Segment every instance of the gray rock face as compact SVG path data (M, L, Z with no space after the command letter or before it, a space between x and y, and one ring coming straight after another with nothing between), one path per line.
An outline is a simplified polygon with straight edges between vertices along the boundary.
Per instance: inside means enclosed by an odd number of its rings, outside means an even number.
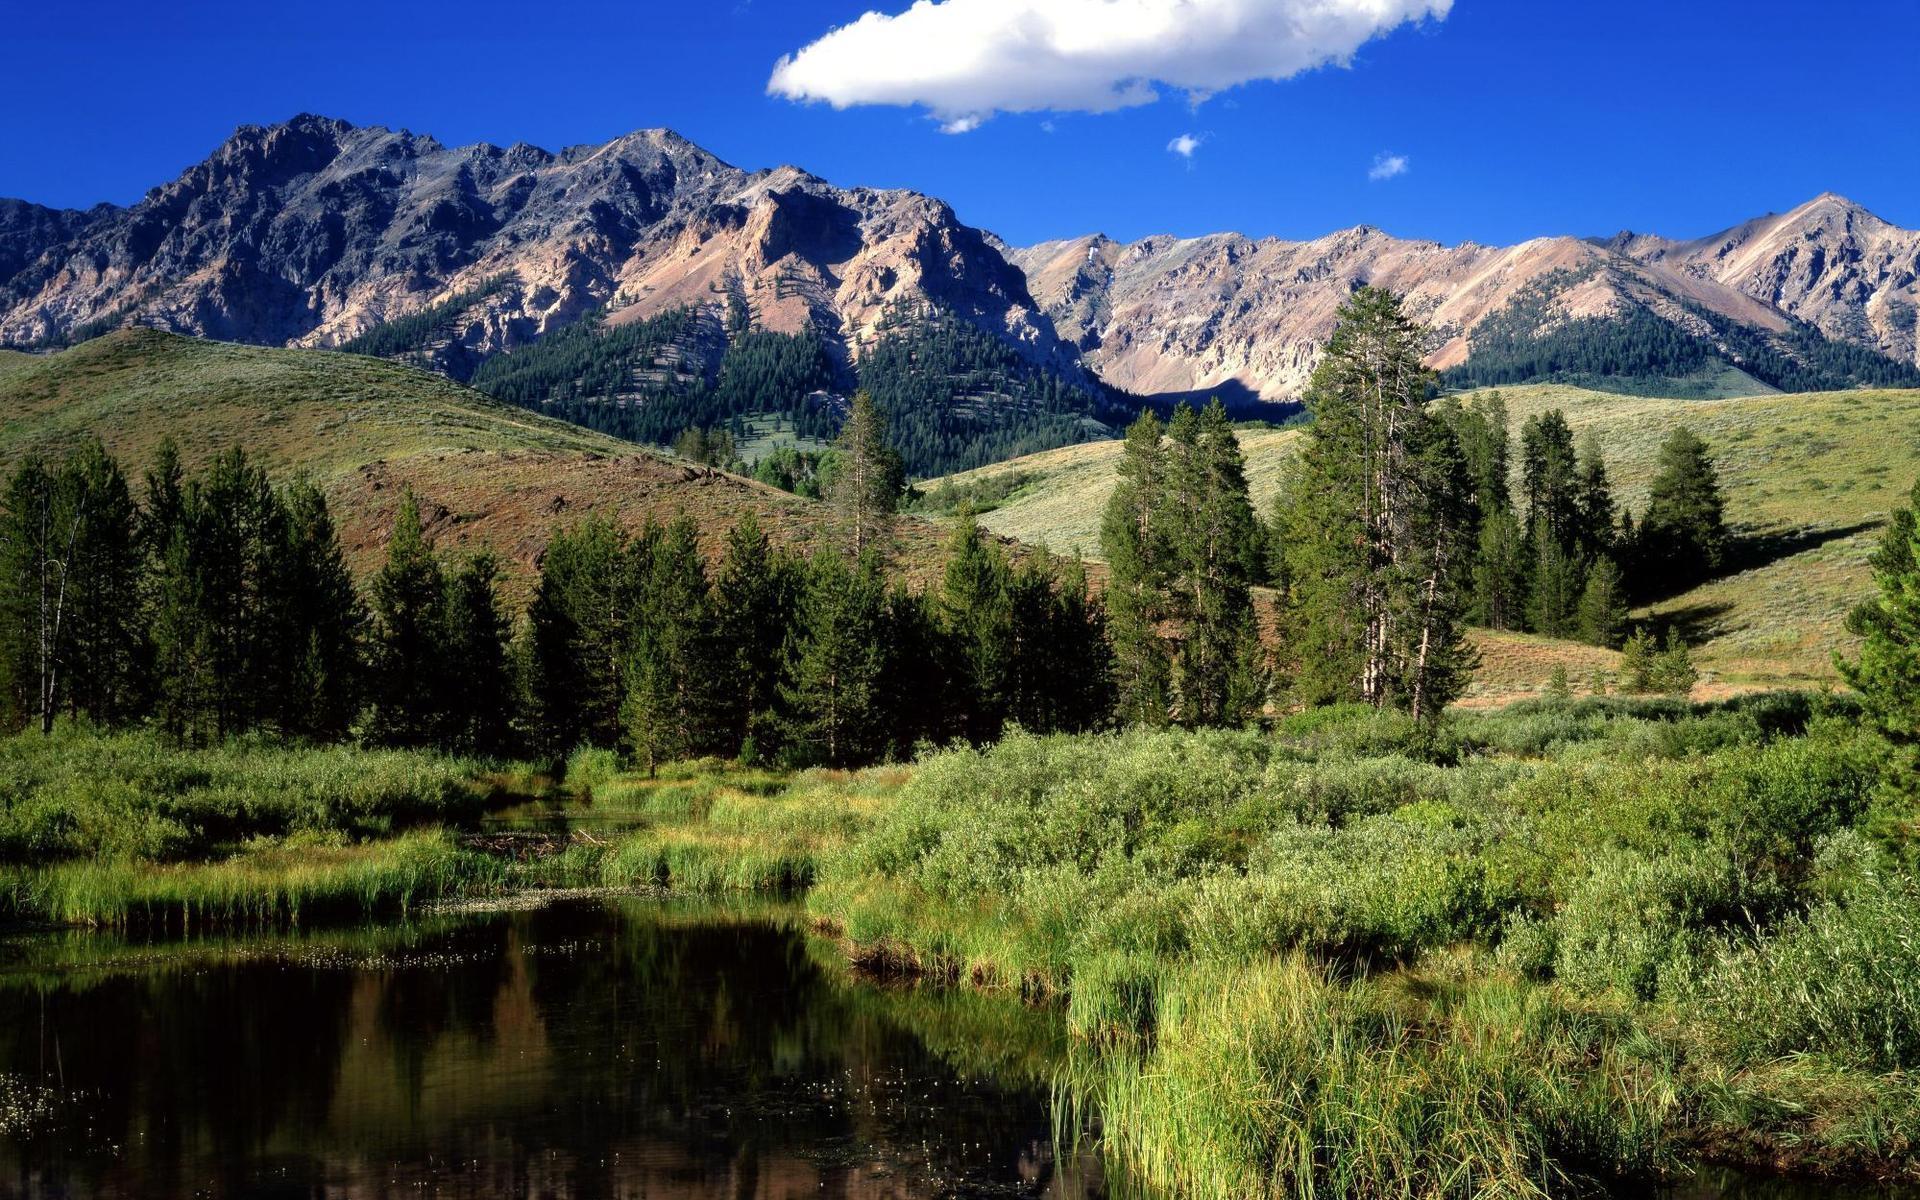
M470 353L496 353L604 305L618 322L683 304L718 305L730 293L744 293L765 326L789 331L810 322L855 354L890 305L935 302L1003 335L1036 359L1079 369L998 250L939 201L904 191L841 190L792 168L750 173L736 169L668 130L643 131L600 145L549 151L525 145L448 148L428 137L305 115L278 126L241 128L209 158L129 208L64 213L21 202L0 202L0 343L31 343L98 323L130 320L178 332L260 344L326 346L492 283L450 338Z
M1466 361L1472 328L1525 293L1548 293L1538 317L1542 331L1563 320L1617 315L1635 307L1697 333L1699 308L1764 333L1779 334L1798 318L1827 334L1915 363L1916 276L1920 274L1920 234L1898 229L1838 197L1825 196L1784 216L1763 218L1710 238L1688 243L1628 234L1602 241L1545 237L1506 248L1410 241L1362 226L1303 243L1220 234L1197 238L1152 237L1125 245L1099 235L1008 250L1057 328L1108 383L1142 392L1243 391L1271 400L1292 399L1303 391L1345 296L1368 282L1402 292L1410 310L1437 331L1430 363L1443 369Z
M1828 192L1789 212L1760 218L1706 238L1683 242L1623 232L1606 245L1649 264L1736 289L1811 324L1830 337L1867 346L1905 362L1920 364L1916 322L1920 307L1920 231L1899 229L1845 198Z

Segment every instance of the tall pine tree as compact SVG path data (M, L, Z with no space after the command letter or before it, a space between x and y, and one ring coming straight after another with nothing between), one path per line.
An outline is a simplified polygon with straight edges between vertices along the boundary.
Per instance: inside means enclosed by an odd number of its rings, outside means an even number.
M1459 626L1472 562L1468 531L1471 481L1455 434L1427 407L1431 378L1421 362L1424 337L1390 292L1370 287L1357 290L1345 306L1306 397L1315 420L1283 489L1278 517L1287 581L1285 629L1298 697L1309 704L1351 698L1377 706L1401 706L1419 718L1436 717L1464 686L1474 658Z

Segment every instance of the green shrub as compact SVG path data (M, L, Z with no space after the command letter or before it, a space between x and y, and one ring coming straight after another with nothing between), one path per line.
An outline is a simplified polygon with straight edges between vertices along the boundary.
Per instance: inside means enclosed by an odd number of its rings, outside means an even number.
M1788 920L1769 937L1725 951L1699 984L1697 998L1719 1032L1743 1062L1755 1062L1796 1053L1821 1053L1865 1070L1896 1071L1920 1067L1920 933L1914 915L1920 908L1920 888L1910 876L1875 877L1842 900L1823 903L1803 917Z

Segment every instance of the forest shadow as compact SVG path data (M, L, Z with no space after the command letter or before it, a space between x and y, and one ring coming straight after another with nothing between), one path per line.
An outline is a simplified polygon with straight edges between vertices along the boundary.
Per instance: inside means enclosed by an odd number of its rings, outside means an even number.
M1165 419L1182 403L1202 409L1214 399L1219 399L1229 416L1236 421L1256 420L1282 424L1299 419L1304 413L1304 406L1296 401L1268 401L1257 392L1240 381L1226 381L1218 385L1197 389L1125 396L1123 401L1152 410Z
M1765 532L1734 537L1729 540L1722 569L1715 578L1756 569L1880 527L1883 521L1869 520L1838 526Z
M1695 604L1654 613L1647 621L1640 623L1659 640L1663 640L1669 631L1676 632L1685 644L1696 646L1708 641L1721 632L1720 622L1733 611L1734 605L1727 601Z
M1657 604L1702 586L1767 566L1880 527L1881 522L1868 520L1839 526L1762 532L1729 537L1720 569L1699 577L1683 577L1662 581L1641 593L1641 603ZM1646 579L1641 585L1654 582Z

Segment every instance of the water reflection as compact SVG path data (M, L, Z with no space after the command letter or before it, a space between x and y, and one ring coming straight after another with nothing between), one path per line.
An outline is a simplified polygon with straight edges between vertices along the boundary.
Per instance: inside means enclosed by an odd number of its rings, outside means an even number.
M56 1092L53 1118L0 1136L0 1192L25 1196L193 1196L894 1197L965 1194L1085 1197L1102 1190L1092 1163L1055 1161L1044 1093L1021 1078L1041 1075L1059 1036L1056 1017L993 998L884 992L847 985L805 936L776 914L720 920L638 900L577 903L366 934L143 947L70 937L8 943L0 967L0 1073Z

